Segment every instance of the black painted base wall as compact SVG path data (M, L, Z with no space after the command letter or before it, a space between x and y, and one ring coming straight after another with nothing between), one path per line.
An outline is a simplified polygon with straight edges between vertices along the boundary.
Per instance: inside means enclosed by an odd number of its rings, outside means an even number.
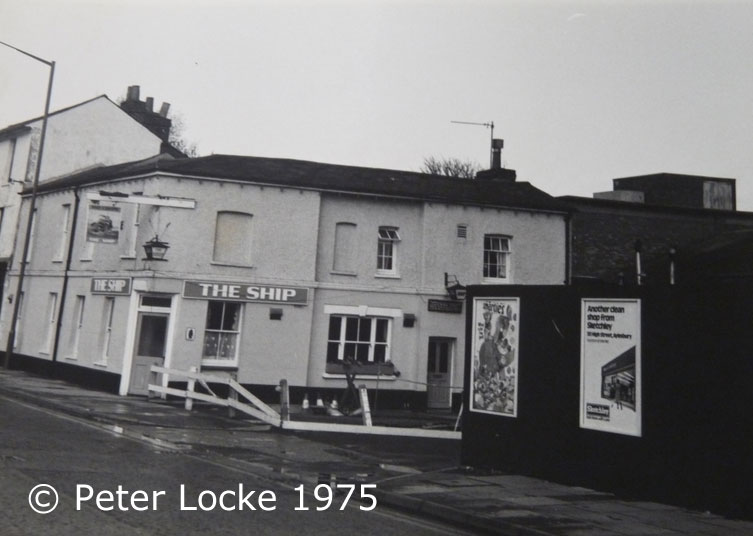
M630 497L667 502L735 516L753 518L753 362L753 282L736 281L699 287L586 289L570 287L469 287L468 298L504 296L520 298L517 419L468 411L467 400L463 418L462 464L486 467L619 493ZM580 311L582 298L641 298L642 321L642 437L636 437L579 428L580 380ZM470 338L466 344L465 390L469 393Z
M118 393L121 375L109 372L83 367L67 363L53 361L18 354L14 354L9 365L9 369L22 370L43 376L71 382L84 387L112 393ZM0 352L4 359L5 352Z

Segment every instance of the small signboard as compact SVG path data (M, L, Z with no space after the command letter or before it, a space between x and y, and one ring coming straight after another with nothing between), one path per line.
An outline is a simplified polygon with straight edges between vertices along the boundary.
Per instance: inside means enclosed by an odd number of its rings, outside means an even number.
M183 297L186 298L268 303L282 303L296 305L306 305L308 301L308 289L299 287L275 286L240 283L206 282L196 281L184 281Z
M132 287L132 278L127 277L115 278L96 277L91 279L91 287L90 289L92 294L121 295L130 295Z
M428 299L428 311L433 312L448 313L461 314L463 302L461 301L440 300L434 299Z

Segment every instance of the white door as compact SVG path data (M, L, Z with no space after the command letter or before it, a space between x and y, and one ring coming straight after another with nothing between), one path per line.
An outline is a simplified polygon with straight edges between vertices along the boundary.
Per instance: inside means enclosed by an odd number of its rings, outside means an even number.
M148 395L148 387L151 374L150 370L153 365L164 365L169 319L169 314L163 313L155 313L139 312L138 317L135 345L129 387L129 394L140 395Z

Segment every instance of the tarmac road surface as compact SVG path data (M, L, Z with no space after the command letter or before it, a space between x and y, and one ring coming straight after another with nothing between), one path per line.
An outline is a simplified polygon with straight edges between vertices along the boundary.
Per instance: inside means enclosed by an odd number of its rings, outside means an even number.
M317 489L311 484L290 485L267 479L243 466L236 467L152 442L136 440L68 416L0 397L0 503L4 508L0 530L2 535L151 535L290 534L303 536L333 534L466 534L470 532L392 511L370 499L370 488L353 483L353 496L363 495L362 501L350 500L342 506L350 487L341 488L341 494L331 495L327 485Z

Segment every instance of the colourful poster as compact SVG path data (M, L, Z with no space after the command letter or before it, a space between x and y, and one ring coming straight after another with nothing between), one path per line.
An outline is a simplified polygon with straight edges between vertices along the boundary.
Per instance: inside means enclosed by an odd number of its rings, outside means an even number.
M121 225L121 208L114 206L108 206L97 204L90 204L88 208L87 227L87 241L101 243L117 243L119 238L119 233Z
M519 302L518 298L474 298L473 305L472 360L470 384L470 410L510 417L517 417L518 364Z
M581 318L581 390L580 427L590 429L636 436L641 436L641 323L640 300L600 299L583 299Z

